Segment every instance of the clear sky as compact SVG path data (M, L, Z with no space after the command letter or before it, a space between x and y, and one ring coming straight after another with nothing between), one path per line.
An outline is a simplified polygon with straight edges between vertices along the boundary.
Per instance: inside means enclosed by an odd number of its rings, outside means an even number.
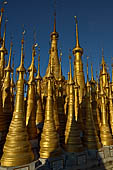
M67 78L67 73L69 70L68 55L69 57L69 49L73 49L75 45L75 25L74 16L76 15L78 19L79 33L80 46L84 49L84 53L82 58L84 66L84 71L86 75L86 56L89 55L89 66L91 62L91 59L93 63L94 75L97 69L99 73L99 64L101 61L102 51L102 47L104 48L104 52L105 60L108 65L110 74L111 74L111 63L112 61L111 56L113 56L113 0L56 0L57 26L57 32L59 33L58 48L61 48L63 53L62 60L62 67L63 73ZM9 52L10 44L10 38L13 34L13 50L15 54L15 69L19 65L20 57L21 45L21 41L23 28L23 24L26 31L25 38L25 65L27 69L30 64L32 54L33 36L34 29L36 32L36 42L40 45L41 55L40 61L41 63L41 75L44 76L48 62L49 56L48 52L49 50L50 33L53 31L53 23L54 19L53 15L54 11L54 0L7 0L8 4L5 7L5 11L4 15L8 18L7 28L6 43L6 47ZM38 51L35 60L35 65L37 66L38 59ZM4 26L2 25L2 31ZM73 60L74 58L73 54L72 56ZM0 5L2 4L0 0ZM90 72L90 66L89 69Z

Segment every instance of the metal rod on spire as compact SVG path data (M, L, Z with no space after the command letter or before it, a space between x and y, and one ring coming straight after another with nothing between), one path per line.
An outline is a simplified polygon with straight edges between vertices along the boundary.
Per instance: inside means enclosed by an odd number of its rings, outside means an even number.
M78 17L74 16L76 25L76 47L80 47L79 43L78 30L78 23L77 18Z
M89 57L87 55L87 83L89 81L88 72L88 59Z
M54 32L56 32L56 0L54 2Z

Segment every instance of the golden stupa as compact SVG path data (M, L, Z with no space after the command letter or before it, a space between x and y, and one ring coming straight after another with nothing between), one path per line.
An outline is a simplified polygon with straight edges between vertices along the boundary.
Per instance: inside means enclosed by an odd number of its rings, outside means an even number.
M60 145L59 141L59 137L57 133L54 120L53 115L53 92L52 92L53 90L51 82L51 79L53 76L51 72L51 70L49 66L48 79L47 77L48 81L48 94L46 103L45 116L44 124L42 133L41 137L40 146L40 157L43 158L47 158L58 155L59 153L59 149Z
M56 11L54 14L54 26L53 31L50 35L51 41L51 45L49 51L49 60L45 75L41 77L40 68L40 46L33 42L32 53L32 60L28 69L29 77L24 77L25 70L24 65L24 35L22 39L21 56L20 66L16 70L18 73L18 82L14 76L14 58L11 64L12 50L12 41L10 46L9 59L7 66L5 66L6 59L5 56L8 52L6 48L6 21L2 36L1 32L1 28L4 9L1 9L0 24L0 146L1 166L5 166L7 167L24 165L34 161L34 155L31 148L31 144L38 148L37 150L37 154L40 158L45 159L56 157L62 153L73 152L81 152L85 150L96 150L103 146L109 146L113 145L113 137L112 139L113 131L113 63L112 66L112 80L110 83L110 75L108 72L102 49L102 59L101 68L97 79L95 80L93 64L91 62L91 80L89 79L88 68L88 60L87 63L87 80L85 83L85 79L82 60L83 50L80 45L78 34L78 22L75 16L76 26L76 44L72 52L74 56L74 64L71 66L71 56L70 59L70 70L68 73L68 79L66 80L62 72L62 67L61 62L62 52L58 48L58 42L59 34L56 30ZM35 66L35 58L38 57L38 70ZM33 142L38 140L37 147ZM38 56L36 49L38 45ZM73 72L71 71L73 66Z
M72 79L71 64L71 56L70 58L70 75L69 86L70 90L69 97L69 103L68 116L66 125L65 136L65 150L69 152L79 152L83 151L83 147L80 136L80 130L78 124L78 122L76 121L74 109L74 83ZM75 99L76 101L76 98Z
M17 72L19 72L19 76L17 84L17 87L16 100L13 115L13 117L10 125L8 134L7 135L5 144L3 150L3 154L1 160L1 165L10 167L11 166L17 166L26 164L31 162L34 160L34 156L32 151L31 148L30 144L28 140L28 136L27 131L25 120L24 105L24 72L25 72L23 56L23 48L24 40L22 40L21 58L21 62L19 67L17 68Z

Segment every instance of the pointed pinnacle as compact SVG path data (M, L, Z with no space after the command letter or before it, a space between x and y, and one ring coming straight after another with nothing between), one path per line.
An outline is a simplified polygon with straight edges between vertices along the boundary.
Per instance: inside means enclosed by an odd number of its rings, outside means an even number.
M76 29L76 47L80 47L78 34L78 26L77 17L75 15L74 19L75 17Z
M54 13L54 32L56 32L56 10Z

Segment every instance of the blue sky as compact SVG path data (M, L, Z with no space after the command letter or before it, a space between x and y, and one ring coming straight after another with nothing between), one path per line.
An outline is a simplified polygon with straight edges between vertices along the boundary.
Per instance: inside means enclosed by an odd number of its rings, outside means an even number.
M56 4L57 22L57 32L59 33L58 48L61 48L63 53L62 60L62 67L63 73L67 78L67 73L69 70L69 64L68 59L69 53L69 49L73 49L75 45L75 25L74 16L76 15L78 19L79 33L80 46L84 49L84 53L82 58L84 66L84 71L86 75L86 56L89 55L89 73L90 71L90 67L91 59L93 63L94 73L95 76L96 70L97 69L99 73L99 64L101 61L102 51L102 47L104 48L104 52L105 60L108 65L110 74L111 76L111 63L112 61L111 56L113 56L113 1L111 0L66 0L57 0ZM13 35L13 50L15 54L15 69L19 64L20 59L21 41L23 28L23 24L26 31L25 38L25 64L26 70L29 66L31 61L33 40L33 35L34 29L36 32L36 42L40 45L41 55L40 61L41 63L41 75L44 76L48 64L49 54L48 55L49 48L50 34L53 30L53 23L54 19L53 15L54 11L54 0L10 0L5 7L4 19L6 15L8 19L7 28L6 43L6 47L9 52L11 35ZM35 65L38 66L38 49L37 51L37 55L35 58ZM2 31L4 27L2 24ZM72 56L73 60L74 58L73 54Z

